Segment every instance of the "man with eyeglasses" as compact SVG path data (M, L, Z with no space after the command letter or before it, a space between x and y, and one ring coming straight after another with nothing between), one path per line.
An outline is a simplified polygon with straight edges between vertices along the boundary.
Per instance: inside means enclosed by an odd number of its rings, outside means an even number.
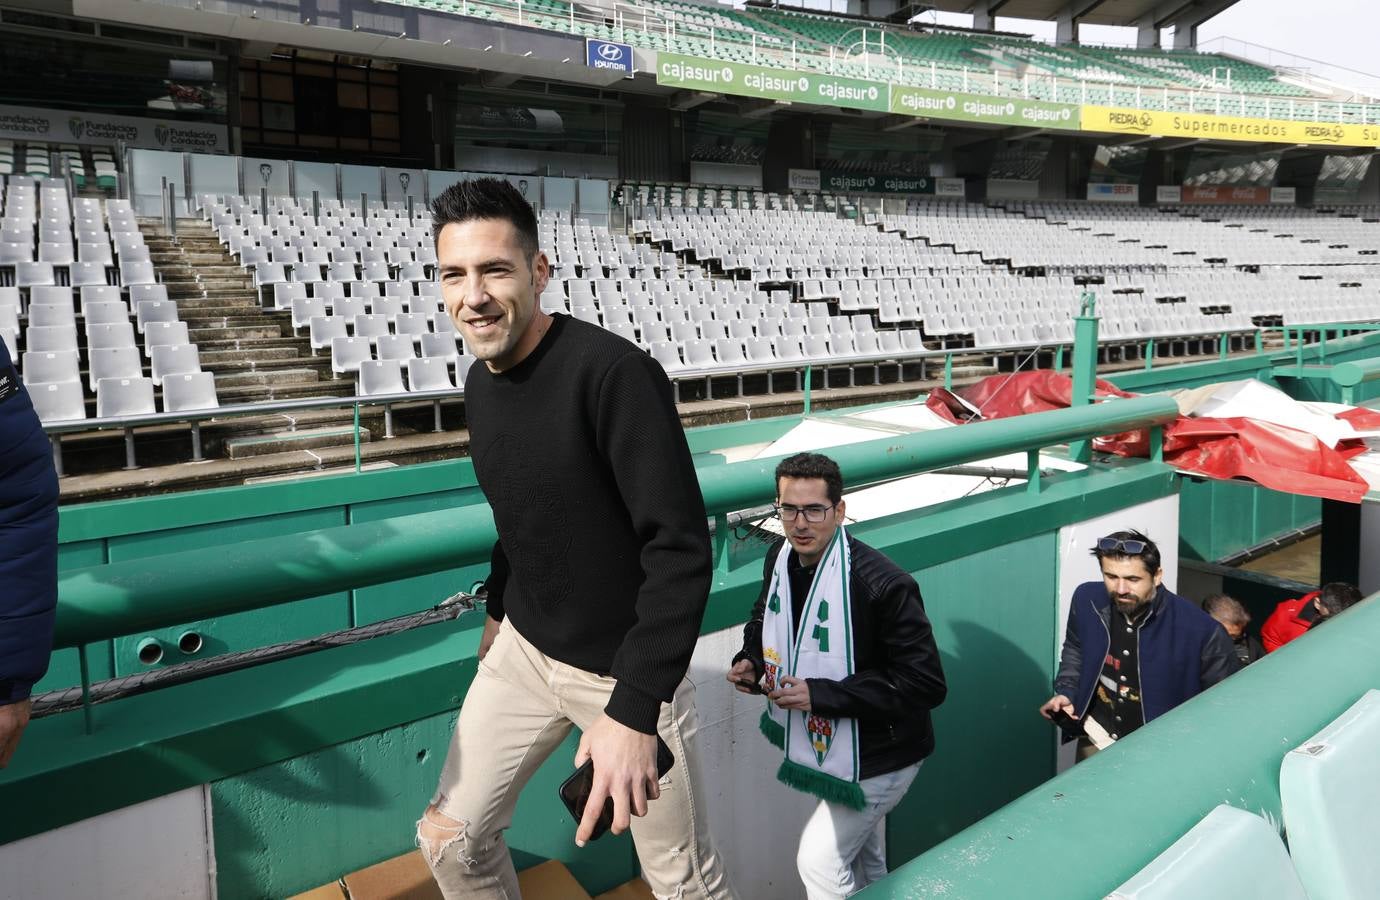
M1078 757L1080 761L1227 677L1240 668L1230 637L1218 622L1194 604L1163 587L1160 551L1153 541L1138 531L1119 531L1100 539L1091 552L1099 562L1103 581L1083 583L1074 591L1059 668L1053 685L1057 694L1040 707L1041 716L1060 722L1067 731L1079 734Z
M786 535L766 556L763 587L744 632L743 650L734 657L727 679L741 692L766 695L760 729L785 755L776 777L784 783L821 799L801 835L796 864L809 900L844 898L886 875L880 824L905 795L934 742L930 711L945 700L946 684L932 630L915 580L881 553L846 533L841 473L836 463L824 455L804 453L784 459L776 468L777 509Z

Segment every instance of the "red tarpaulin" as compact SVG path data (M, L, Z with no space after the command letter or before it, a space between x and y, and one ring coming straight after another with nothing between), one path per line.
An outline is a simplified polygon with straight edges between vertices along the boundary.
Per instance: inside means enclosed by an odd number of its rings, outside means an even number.
M1193 418L1182 416L1165 428L1164 460L1177 468L1219 479L1245 478L1282 492L1360 503L1369 486L1352 468L1345 460L1365 449L1358 440L1343 442L1335 450L1307 432L1249 418ZM926 405L946 420L959 423L1070 407L1073 383L1069 377L1048 370L992 376L954 392L939 388L932 391ZM1129 457L1149 456L1149 431L1142 430L1097 438L1093 444L1097 450ZM1337 415L1359 429L1380 428L1380 414L1358 408ZM1099 379L1094 393L1098 397L1135 397Z

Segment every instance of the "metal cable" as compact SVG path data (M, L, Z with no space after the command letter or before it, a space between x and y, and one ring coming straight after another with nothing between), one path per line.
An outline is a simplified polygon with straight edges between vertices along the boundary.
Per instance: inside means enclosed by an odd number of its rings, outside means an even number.
M486 599L486 593L474 594L459 592L426 610L359 627L253 649L225 654L116 678L93 684L88 698L93 705L276 661L453 620L476 608L476 602ZM43 693L33 698L32 718L39 718L81 708L84 703L80 686Z

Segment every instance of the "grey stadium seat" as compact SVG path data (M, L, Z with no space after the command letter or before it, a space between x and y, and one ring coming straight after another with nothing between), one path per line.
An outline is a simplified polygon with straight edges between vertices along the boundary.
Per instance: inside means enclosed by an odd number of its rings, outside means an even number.
M455 385L451 378L447 360L440 357L410 359L406 361L408 385L410 391L430 391L455 389Z
M194 344L182 344L180 345L165 345L152 347L149 352L151 363L151 376L156 386L162 386L167 376L193 373L201 371L198 346Z
M101 378L137 378L143 376L142 361L137 347L129 346L89 349L88 381L90 388L94 391Z
M360 363L358 388L357 392L359 396L369 396L402 393L406 390L402 378L402 371L399 360L365 360Z
M213 372L193 372L166 375L163 385L163 404L165 412L178 412L219 408L219 403L215 388Z
M98 418L148 415L156 413L154 401L154 386L149 378L103 378L97 381L96 397Z
M22 364L23 381L27 385L42 383L48 384L72 382L80 384L79 354L75 349L65 351L29 352L23 353Z
M87 418L84 396L79 382L56 382L29 385L28 391L35 410L41 422L46 425L66 421L83 420Z

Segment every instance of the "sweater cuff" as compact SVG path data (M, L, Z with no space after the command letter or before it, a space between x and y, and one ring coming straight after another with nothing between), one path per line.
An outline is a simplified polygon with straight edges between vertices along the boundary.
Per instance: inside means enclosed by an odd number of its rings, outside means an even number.
M661 701L639 691L625 682L619 681L615 686L604 711L610 718L636 731L646 734L656 734L661 705Z
M730 668L738 663L739 661L746 660L753 664L758 680L765 674L765 662L759 657L753 655L746 650L743 650L733 657L730 663Z
M30 698L33 685L28 681L16 679L0 679L0 706L21 702Z

